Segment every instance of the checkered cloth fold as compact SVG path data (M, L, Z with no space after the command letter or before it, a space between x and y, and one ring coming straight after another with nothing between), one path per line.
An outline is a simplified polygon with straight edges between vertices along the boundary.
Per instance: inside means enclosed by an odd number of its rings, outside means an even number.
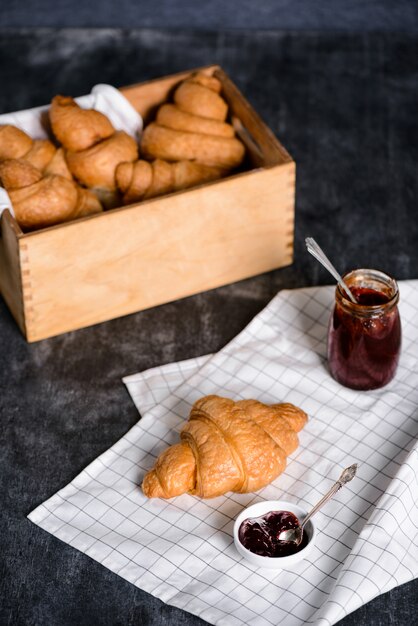
M124 379L142 418L126 435L91 464L67 486L31 513L29 519L142 589L215 625L294 626L302 624L331 625L378 595L418 576L418 510L416 502L418 466L417 424L418 420L418 281L400 282L403 349L397 376L386 388L365 393L343 388L329 376L325 357L327 326L333 299L333 287L322 287L280 292L243 332L217 354L163 366ZM196 398L211 393L237 398L255 398L265 402L290 401L304 409L311 419L300 435L300 448L290 457L286 471L272 484L255 494L232 494L206 501L187 495L168 500L146 500L138 486L159 453L178 439L178 433ZM244 506L265 499L287 499L310 509L338 477L341 469L355 462L359 464L358 476L317 514L318 538L312 554L289 572L256 569L238 556L232 540L233 520Z

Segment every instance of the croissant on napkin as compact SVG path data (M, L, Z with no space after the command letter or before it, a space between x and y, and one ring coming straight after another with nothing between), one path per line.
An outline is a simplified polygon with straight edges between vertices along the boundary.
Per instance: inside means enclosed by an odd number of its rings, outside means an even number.
M145 475L141 488L147 497L169 498L187 493L205 498L214 498L230 491L245 493L258 490L270 483L285 469L287 456L298 447L298 433L307 422L307 415L300 409L289 403L267 405L255 400L235 401L214 395L200 398L193 406L188 420L180 434L181 441L165 450L158 458L154 468Z

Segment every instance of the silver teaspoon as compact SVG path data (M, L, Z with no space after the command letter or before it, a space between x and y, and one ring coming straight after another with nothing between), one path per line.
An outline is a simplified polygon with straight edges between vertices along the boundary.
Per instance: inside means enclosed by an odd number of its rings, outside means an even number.
M303 535L303 529L305 525L312 516L341 489L344 485L352 480L356 474L358 465L354 464L343 470L342 474L334 485L312 509L307 515L301 524L296 528L283 531L278 535L278 540L285 542L294 542L297 546L301 543Z
M341 288L345 291L349 298L353 303L358 303L348 286L343 279L316 241L310 237L305 238L305 242L308 252L322 264L332 275L337 281Z

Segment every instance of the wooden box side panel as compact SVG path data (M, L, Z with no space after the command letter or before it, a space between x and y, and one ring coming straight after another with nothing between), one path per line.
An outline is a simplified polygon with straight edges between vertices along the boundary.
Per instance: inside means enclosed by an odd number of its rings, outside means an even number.
M0 245L0 292L24 335L26 330L25 325L24 302L23 296L22 277L21 264L19 245L20 230L7 209L1 216Z
M117 317L246 278L291 263L293 250L295 166L293 162L285 165L245 174L189 191L168 196L99 216L89 219L25 236L22 241L30 268L31 288L25 295L31 307L31 315L27 322L27 339L34 341Z

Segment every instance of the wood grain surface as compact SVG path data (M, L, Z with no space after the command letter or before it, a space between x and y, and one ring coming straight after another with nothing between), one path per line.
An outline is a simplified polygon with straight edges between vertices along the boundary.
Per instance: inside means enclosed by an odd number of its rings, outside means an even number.
M247 170L191 189L174 193L23 235L18 227L8 229L8 238L4 240L5 262L1 268L0 289L4 285L5 299L29 342L36 341L118 317L211 289L291 264L293 257L295 187L295 165L288 153L220 67L215 65L202 69L209 75L216 74L223 86L223 94L247 142ZM170 97L171 89L191 72L186 72L147 82L122 90L134 106L146 117ZM25 273L24 284L17 278Z

